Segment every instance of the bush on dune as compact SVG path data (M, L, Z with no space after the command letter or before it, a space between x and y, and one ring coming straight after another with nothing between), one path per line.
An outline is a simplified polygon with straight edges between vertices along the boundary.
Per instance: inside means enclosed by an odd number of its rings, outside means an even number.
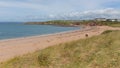
M107 34L111 32L113 32L113 30L107 30L102 33L103 34Z

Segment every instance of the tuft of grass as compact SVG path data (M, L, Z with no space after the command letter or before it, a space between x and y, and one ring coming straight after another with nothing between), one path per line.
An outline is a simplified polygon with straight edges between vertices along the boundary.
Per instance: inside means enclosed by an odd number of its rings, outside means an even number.
M111 32L113 32L113 30L107 30L102 33L103 34L107 34Z
M120 27L120 23L116 23L118 24L113 24L107 26L117 27Z
M40 54L38 57L38 62L40 66L49 66L50 64L50 58L48 54Z
M25 55L21 57L18 57L14 59L8 61L1 64L0 63L0 68L120 68L120 31L108 31L104 33L106 34L102 34L98 36L90 37L92 38L83 39L76 41L71 42L58 45L50 47L47 48L39 51L37 51L33 53Z

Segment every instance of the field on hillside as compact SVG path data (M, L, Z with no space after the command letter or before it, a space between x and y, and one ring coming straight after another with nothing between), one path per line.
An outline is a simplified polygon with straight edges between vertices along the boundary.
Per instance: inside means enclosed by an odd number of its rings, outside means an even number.
M108 26L116 27L120 27L120 22L119 24L114 24Z
M57 45L55 46L49 47L45 49L29 54L19 57L17 57L6 62L2 63L0 63L0 68L120 68L120 31L112 31L108 30L110 31L106 31L102 34L98 36L90 37L92 38L83 39L76 41L71 42Z
M28 22L24 24L33 25L51 25L64 26L74 26L87 25L88 26L89 25L90 26L101 25L99 26L103 25L107 26L120 27L120 22L114 21L115 22L109 21L101 21L87 20L53 20L53 21L39 22Z

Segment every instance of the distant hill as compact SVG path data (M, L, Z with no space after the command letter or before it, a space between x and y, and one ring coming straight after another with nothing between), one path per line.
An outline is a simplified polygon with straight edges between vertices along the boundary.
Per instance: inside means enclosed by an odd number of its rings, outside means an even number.
M109 21L102 21L88 20L53 20L53 21L39 22L27 22L24 24L31 25L50 25L63 26L77 26L84 25L91 26L100 25L104 25L111 26L116 24L120 24L120 22L116 22L115 20L115 22Z

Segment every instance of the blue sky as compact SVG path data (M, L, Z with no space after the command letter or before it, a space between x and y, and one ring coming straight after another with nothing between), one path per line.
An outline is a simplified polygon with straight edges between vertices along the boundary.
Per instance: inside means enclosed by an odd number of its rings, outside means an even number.
M42 21L46 20L63 19L88 19L92 17L94 18L95 17L105 17L116 18L120 18L120 0L0 0L0 21Z

